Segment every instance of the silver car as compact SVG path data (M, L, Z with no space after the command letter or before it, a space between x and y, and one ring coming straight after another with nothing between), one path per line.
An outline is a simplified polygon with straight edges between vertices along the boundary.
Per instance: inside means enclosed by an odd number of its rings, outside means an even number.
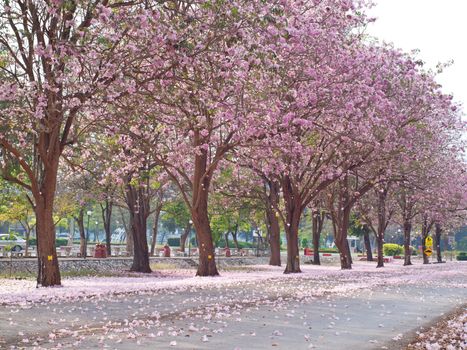
M26 245L26 240L14 234L0 234L0 247L3 247L3 249L8 248L8 250L10 250L14 252L19 252L25 249Z

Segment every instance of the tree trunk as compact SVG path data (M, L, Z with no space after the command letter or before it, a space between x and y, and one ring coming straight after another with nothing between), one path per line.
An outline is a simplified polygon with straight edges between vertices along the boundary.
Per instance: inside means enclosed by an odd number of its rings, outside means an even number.
M423 260L423 264L429 264L429 256L427 256L425 252L426 248L426 239L428 236L431 229L431 225L432 224L428 223L428 219L427 216L424 216L423 218L422 229L422 248Z
M442 229L440 224L438 223L436 223L435 228L435 240L437 257L437 261L438 263L442 263L441 246L441 241Z
M26 239L25 246L25 257L28 257L29 249L30 230L28 229L26 229L25 236L25 241Z
M216 265L215 258L215 252L207 209L208 199L207 191L202 191L199 195L197 202L197 206L192 208L192 220L195 228L199 252L199 266L196 275L199 276L215 276L219 275Z
M126 199L130 215L130 223L133 240L134 249L133 250L133 262L130 271L146 273L152 272L149 263L149 252L147 238L147 220L150 211L149 204L149 198L142 184L137 187L130 185L128 180L126 187Z
M42 196L41 200L37 201L35 209L36 219L37 250L38 264L38 269L37 284L46 287L50 286L61 285L61 279L56 251L55 234L55 227L53 217L53 205L55 186L51 185L48 189L47 181L44 181L44 185L42 189Z
M289 273L301 273L300 264L299 252L298 231L298 222L294 220L294 221L290 222L290 226L285 229L287 240L287 264L284 273L288 274Z
M384 267L384 259L383 248L385 233L386 226L387 224L386 220L387 216L386 211L386 200L388 191L387 187L383 189L376 189L378 196L378 223L376 235L377 235L378 257L377 268Z
M313 229L313 238L312 236L313 244L313 264L316 265L321 265L320 260L319 250L320 246L320 233L319 233Z
M281 266L280 235L280 228L277 210L279 203L279 194L280 188L279 184L275 181L268 181L265 183L266 197L266 214L268 234L270 250L270 256L269 265L276 266Z
M191 210L192 220L195 228L199 252L199 263L196 276L215 276L219 275L216 265L215 258L215 253L211 229L208 214L208 200L211 177L216 167L212 163L209 171L207 166L208 158L208 154L206 149L202 148L199 153L195 155L193 181L193 190ZM199 146L203 142L198 130L194 136L194 144Z
M335 243L339 251L340 257L340 259L341 269L345 270L350 269L352 269L352 263L350 255L349 257L348 243L346 243L347 239L346 236L342 236L337 240L335 240ZM344 228L341 229L344 230ZM340 234L343 235L343 233Z
M239 243L237 238L238 230L238 226L237 224L235 229L232 233L232 238L236 249L239 250L240 248Z
M324 213L320 213L319 211L314 211L312 215L312 229L313 251L313 264L316 265L320 265L320 257L319 253L320 243L320 238L322 230L325 217Z
M125 218L124 212L123 212L122 208L119 208L120 215L122 220L122 223L124 227L126 236L126 251L129 256L133 256L134 246L134 242L132 233L131 229L132 228L127 225L127 221Z
M162 205L158 205L155 212L154 213L154 220L152 232L151 243L151 250L150 252L151 256L154 256L156 244L158 230L158 226L160 215L160 213L162 209Z
M29 242L31 234L31 232L33 229L34 225L31 227L28 222L28 216L26 216L26 221L23 223L21 220L19 221L21 225L25 231L25 251L24 253L25 257L28 257L29 249Z
M367 225L364 225L363 227L363 231L364 243L367 257L367 261L373 261L372 251L369 233L370 231Z
M25 240L26 238L25 249L25 257L28 257L29 249L29 244L31 229L27 228L29 229L26 229L26 235Z
M346 239L346 244L347 248L348 258L350 260L350 264L353 264L352 253L351 248L350 250L350 245L348 239Z
M279 194L280 188L279 184L275 181L268 181L265 183L266 195L266 213L268 234L270 250L270 256L269 265L276 266L281 266L280 237L280 227L279 223L277 210L279 202Z
M78 225L79 232L80 238L80 255L81 257L85 257L86 251L86 236L84 224L84 208L80 208L78 215L75 219Z
M412 265L411 258L411 252L410 248L411 238L411 230L412 226L410 220L406 219L405 218L403 227L404 231L404 266Z
M183 252L185 252L186 241L191 231L192 226L190 222L188 222L180 239L180 250Z
M337 205L333 201L329 204L332 220L334 235L334 241L339 251L340 257L341 269L352 269L352 261L347 239L348 233L348 229L350 222L350 217L352 205L350 200L348 176L346 174L339 182L338 190L339 190Z
M149 255L146 232L147 224L147 218L145 218L141 215L137 214L130 216L130 220L132 229L132 233L134 245L133 258L133 262L130 271L146 273L152 273L149 263Z
M376 239L377 243L377 255L378 253L377 260L377 268L384 267L384 258L383 249L384 237L377 235Z
M352 269L352 261L349 248L348 247L348 241L347 239L349 223L350 223L350 217L351 207L347 206L342 209L339 208L340 212L341 212L338 219L338 222L333 225L335 228L335 243L339 251L340 257L341 269Z
M224 232L225 248L228 248L229 246L228 242L229 232Z
M298 191L294 191L293 185L289 176L285 175L282 181L282 190L286 213L286 221L284 225L287 241L287 264L284 273L297 273L301 272L300 267L298 232L302 208L301 207L301 200Z
M199 253L199 266L196 275L199 276L215 276L219 275L215 261L215 254L210 225L207 210L207 201L202 207L194 208L192 211L192 220L196 231Z
M106 245L106 251L108 256L111 256L111 220L113 205L112 201L108 199L105 200L105 206L101 205L101 212L104 226Z
M67 245L69 246L73 246L74 236L75 229L74 224L75 224L75 220L73 217L68 219L69 230L68 235L68 240Z
M269 265L274 266L281 266L281 255L280 232L280 228L278 219L274 213L270 218L268 214L269 232L269 238L270 254Z

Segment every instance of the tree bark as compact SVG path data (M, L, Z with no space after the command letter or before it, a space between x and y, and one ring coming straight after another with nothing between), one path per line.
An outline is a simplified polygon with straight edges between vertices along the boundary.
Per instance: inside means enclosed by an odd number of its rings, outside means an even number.
M436 222L435 229L435 240L437 257L437 261L438 263L442 263L443 262L441 252L441 239L442 231L441 224L437 223Z
M319 253L320 243L320 238L324 222L325 216L323 212L319 213L321 212L317 211L313 211L312 218L312 229L313 251L313 264L316 265L320 265L320 257Z
M280 238L280 228L278 216L276 211L279 203L279 194L280 188L278 183L274 181L267 181L265 187L267 192L266 197L266 214L268 234L270 250L270 256L269 265L276 266L281 266Z
M180 241L180 250L183 252L185 252L186 241L191 231L192 226L190 222L188 222L185 227L184 231L181 236Z
M298 222L294 218L290 223L290 227L285 229L287 240L287 264L284 273L288 274L289 273L301 273L300 264L299 252L298 231Z
M350 246L348 239L346 239L346 244L348 256L348 258L350 262L350 264L353 264L353 261Z
M378 223L376 235L377 235L378 258L377 263L377 268L384 267L384 257L383 248L385 231L387 223L386 204L386 200L388 191L387 187L383 189L377 189L378 199Z
M284 200L286 215L286 221L284 226L287 240L287 264L284 273L301 273L300 264L299 251L298 232L301 214L302 210L300 196L297 190L294 191L293 185L289 176L285 175L282 180L282 191Z
M101 212L104 226L106 245L106 248L107 256L111 256L111 219L113 206L113 202L108 199L105 200L105 205L100 204L101 208Z
M232 238L236 249L239 250L240 248L237 236L238 234L238 224L237 226L236 224L235 229L231 234L232 234Z
M268 217L269 229L269 238L270 254L269 265L274 266L281 266L281 255L280 232L280 228L278 220L275 213L270 217Z
M339 232L337 237L335 237L335 243L339 250L340 258L341 269L345 270L352 269L352 262L351 257L349 253L347 238L347 234L350 217L350 210L345 209L342 211L349 213L343 213L345 217L339 226Z
M26 218L25 222L21 221L21 220L19 221L21 225L25 231L25 253L25 257L28 257L29 249L29 242L32 230L33 230L34 224L33 226L29 225L28 220L28 216L26 216Z
M29 243L31 230L32 229L28 228L26 230L26 235L25 240L26 238L25 249L25 257L28 257L29 249Z
M378 235L376 236L377 246L377 255L378 253L377 260L377 268L384 267L384 256L383 249L384 239Z
M193 210L192 211L192 220L196 231L199 253L199 266L196 275L199 276L215 276L219 275L215 261L215 254L210 225L207 210L207 201L205 206L199 207Z
M407 217L404 221L403 227L404 231L404 266L412 265L411 258L411 252L410 248L411 238L411 230L412 226L411 222Z
M134 244L133 235L131 229L132 228L127 225L127 219L126 221L124 213L122 209L123 208L119 208L120 215L122 220L122 223L124 227L126 236L126 251L129 256L133 255L134 248Z
M86 234L84 224L84 208L80 208L78 215L75 219L78 225L79 232L80 238L80 255L81 257L85 257L86 251Z
M429 256L427 256L425 252L426 248L426 239L428 236L431 229L432 223L428 223L428 217L424 214L422 225L422 248L423 260L423 264L429 264Z
M370 234L369 236L370 230L367 225L364 225L363 227L363 231L364 243L367 257L367 261L373 261L372 248L371 249Z
M348 229L350 222L350 217L352 205L351 204L349 192L349 183L348 176L344 176L342 180L339 181L339 196L337 205L337 209L332 209L331 214L333 223L334 237L335 243L339 251L340 257L341 269L352 269L352 261L350 252L348 248L348 243L347 239L348 233ZM333 202L329 205L332 206Z
M195 228L199 252L199 263L196 276L215 276L219 275L216 265L215 258L215 253L211 229L208 214L208 200L211 177L215 167L211 165L211 170L208 170L207 165L208 157L207 150L203 148L195 157L193 180L193 190L191 211L192 219ZM201 141L199 132L195 131L195 145L200 144Z
M225 248L228 248L229 247L228 240L229 236L229 232L227 231L228 232L224 232Z
M151 256L154 256L156 244L158 230L158 226L160 215L162 209L162 205L159 204L154 213L154 221L152 230L151 245L151 250L150 252Z
M130 215L130 223L134 246L133 253L133 262L130 271L146 273L152 272L149 263L149 252L147 238L147 220L150 212L149 201L147 194L143 186L137 186L131 185L128 180L126 187L126 200Z
M55 227L53 217L53 207L56 184L56 174L49 174L46 172L44 181L41 187L41 197L36 199L36 204L35 208L36 220L37 249L38 265L38 269L37 284L46 287L50 286L61 285L61 279L56 251L55 232Z

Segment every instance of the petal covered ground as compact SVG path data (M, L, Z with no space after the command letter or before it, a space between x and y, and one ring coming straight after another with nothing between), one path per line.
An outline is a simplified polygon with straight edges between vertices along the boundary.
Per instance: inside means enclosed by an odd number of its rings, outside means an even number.
M75 347L86 348L107 347L129 349L139 345L156 348L246 349L279 348L304 348L336 349L352 344L362 349L385 348L442 314L462 305L467 300L467 264L458 262L404 267L397 262L389 264L384 268L376 269L374 263L358 262L351 271L343 271L335 266L320 266L304 265L302 274L284 275L282 268L261 265L244 267L221 272L221 277L195 278L192 270L165 270L154 274L99 278L95 277L63 279L63 287L47 288L36 288L33 280L0 280L0 329L0 345L44 348ZM255 339L253 347L248 339Z

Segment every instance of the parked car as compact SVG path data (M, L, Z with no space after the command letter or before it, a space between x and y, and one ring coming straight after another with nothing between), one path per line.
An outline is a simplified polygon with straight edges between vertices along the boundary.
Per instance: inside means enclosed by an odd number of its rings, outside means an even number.
M56 234L56 238L64 238L68 239L70 234L67 232L61 232Z
M26 245L26 240L14 234L0 234L0 246L4 248L9 248L11 251L18 252L25 249Z

